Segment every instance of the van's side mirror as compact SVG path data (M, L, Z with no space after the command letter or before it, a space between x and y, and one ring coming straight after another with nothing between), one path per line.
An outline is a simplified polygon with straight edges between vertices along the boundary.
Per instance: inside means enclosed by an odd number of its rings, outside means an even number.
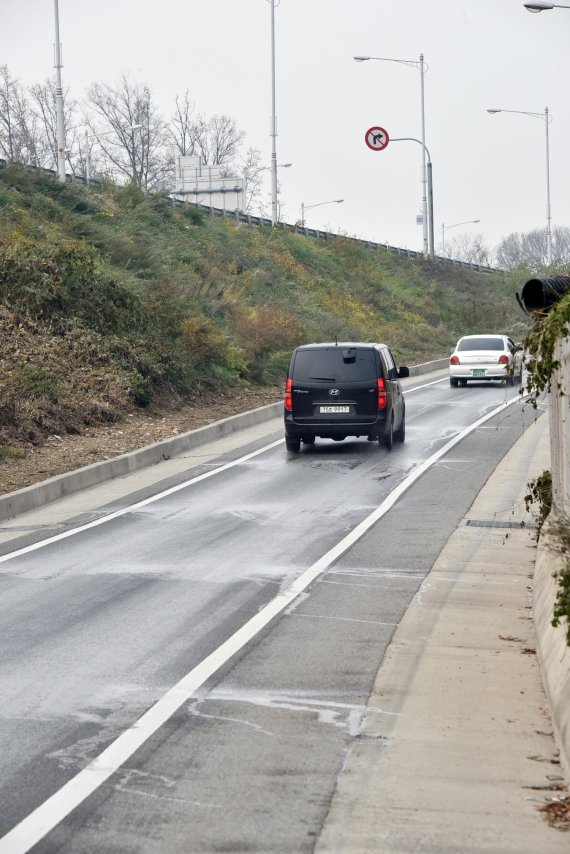
M409 377L409 368L405 366L402 366L398 369L397 374L398 378L402 379L405 378Z

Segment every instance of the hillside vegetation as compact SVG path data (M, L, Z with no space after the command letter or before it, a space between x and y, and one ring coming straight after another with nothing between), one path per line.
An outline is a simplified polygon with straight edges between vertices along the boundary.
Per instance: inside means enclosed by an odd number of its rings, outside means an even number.
M503 275L481 274L437 262L410 259L368 249L341 236L325 242L275 229L260 229L212 218L193 206L175 208L164 194L145 196L135 186L94 188L60 183L48 175L13 167L0 171L0 460L30 444L41 444L51 433L80 432L86 425L122 419L132 407L171 408L224 385L282 383L292 347L313 340L383 340L391 346L399 362L410 364L447 354L460 334L485 330L506 331L519 338L524 334L524 319L514 300L515 285Z

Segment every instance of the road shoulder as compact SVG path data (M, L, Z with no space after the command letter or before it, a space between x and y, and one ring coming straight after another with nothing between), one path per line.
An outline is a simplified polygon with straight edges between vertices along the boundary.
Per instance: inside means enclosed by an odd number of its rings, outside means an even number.
M536 640L531 615L532 574L536 555L532 531L517 524L528 519L523 500L527 482L548 466L548 422L544 417L529 428L496 469L446 545L400 623L379 670L361 730L342 772L315 852L439 852L567 852L568 837L547 825L536 808L557 793L544 789L558 782L561 772L536 655ZM508 523L510 527L488 527L480 522Z

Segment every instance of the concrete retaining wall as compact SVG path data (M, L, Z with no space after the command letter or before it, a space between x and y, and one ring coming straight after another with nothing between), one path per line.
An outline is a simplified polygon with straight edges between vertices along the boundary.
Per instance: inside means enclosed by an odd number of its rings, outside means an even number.
M553 502L558 509L570 516L570 411L568 402L570 397L570 338L562 338L555 343L554 358L561 366L554 371L551 380L551 391L549 395L549 411Z
M546 547L544 533L538 549L535 576L533 613L537 639L537 651L542 672L545 689L549 700L558 742L561 750L561 761L570 778L570 649L566 643L566 619L555 629L551 624L558 588L558 583L554 574L561 565L560 558ZM561 366L552 374L549 398L549 417L553 507L569 515L570 510L570 411L568 402L570 393L570 338L561 338L556 342L554 356Z
M535 569L533 612L537 642L537 651L541 667L545 689L549 702L558 744L561 752L561 762L568 777L570 777L570 648L566 645L565 632L565 625L554 628L551 623L558 586L554 573L557 567L556 559L552 552L539 544Z

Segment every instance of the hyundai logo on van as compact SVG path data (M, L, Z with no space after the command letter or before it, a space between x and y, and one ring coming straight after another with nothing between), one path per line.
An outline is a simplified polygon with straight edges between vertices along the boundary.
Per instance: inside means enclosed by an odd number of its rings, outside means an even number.
M340 394L340 390L336 388L333 388L329 390L329 395L333 396L337 396Z

